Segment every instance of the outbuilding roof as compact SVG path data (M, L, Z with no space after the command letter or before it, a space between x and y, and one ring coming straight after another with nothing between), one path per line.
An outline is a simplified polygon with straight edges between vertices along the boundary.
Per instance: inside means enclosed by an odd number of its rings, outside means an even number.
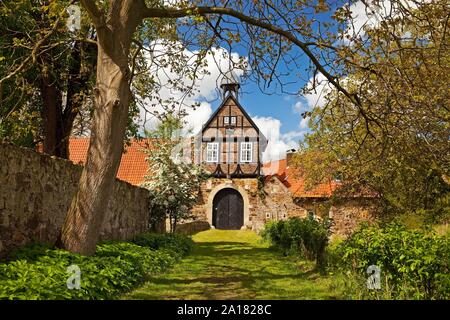
M117 177L119 179L134 185L138 186L144 181L144 177L147 173L148 165L146 161L146 155L143 150L150 146L150 139L139 139L141 140L132 139L129 146L125 146L125 151L122 155L121 162L118 170ZM69 141L69 160L77 164L84 164L86 161L87 153L89 145L89 137L81 137L79 138L71 138Z
M341 184L335 180L331 179L323 183L317 184L312 188L308 189L304 178L297 168L289 167L286 159L279 160L270 162L263 165L263 172L266 177L276 176L289 190L294 197L305 198L319 198L330 197L339 186Z

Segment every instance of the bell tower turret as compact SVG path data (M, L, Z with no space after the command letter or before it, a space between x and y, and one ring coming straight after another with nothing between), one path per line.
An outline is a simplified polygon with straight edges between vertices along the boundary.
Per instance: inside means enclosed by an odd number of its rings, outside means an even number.
M239 80L238 81L239 77L236 74L236 73L230 70L224 74L221 81L220 86L222 90L222 98L225 99L229 94L233 95L237 100L238 98L238 91L240 87Z

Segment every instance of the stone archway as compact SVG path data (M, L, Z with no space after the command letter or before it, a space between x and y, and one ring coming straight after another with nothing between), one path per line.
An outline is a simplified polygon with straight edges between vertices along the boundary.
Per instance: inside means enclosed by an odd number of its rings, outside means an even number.
M212 227L214 223L213 219L214 199L217 194L222 190L227 188L236 190L241 195L243 203L243 227L241 228L246 228L249 222L249 197L246 191L242 188L232 183L225 183L218 185L211 190L209 194L208 199L206 206L206 212L207 220Z
M217 229L228 230L237 230L241 229L244 225L243 208L243 199L240 193L236 190L232 188L224 188L218 192L215 196L213 200L213 215L212 222L213 226Z

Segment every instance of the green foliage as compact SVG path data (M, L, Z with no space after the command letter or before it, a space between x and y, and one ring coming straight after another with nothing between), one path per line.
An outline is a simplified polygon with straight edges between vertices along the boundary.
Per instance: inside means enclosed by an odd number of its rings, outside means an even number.
M191 240L185 237L178 236L156 235L146 234L135 238L139 244L122 242L110 242L99 244L95 256L83 256L42 245L30 245L17 250L10 256L11 261L0 264L0 299L108 299L130 290L143 280L146 275L158 273L170 268L187 252ZM67 271L67 267L73 264L77 265L81 271L81 290L68 289L66 283L70 275Z
M284 221L273 221L268 223L262 233L262 236L273 244L286 255L295 254L301 255L311 260L316 260L316 264L319 269L325 267L325 249L329 239L329 232L331 224L329 220L318 221L311 217L303 218L294 217Z
M91 123L94 100L90 98L95 81L96 60L97 50L95 33L83 7L79 4L81 11L81 29L75 33L68 31L65 21L68 17L66 9L73 1L65 0L19 0L15 1L2 1L0 11L0 93L0 140L27 147L32 147L52 134L59 135L63 130L65 134L81 135L87 133ZM138 136L138 127L136 120L139 114L139 106L134 98L130 104L125 141ZM57 114L56 120L58 124L47 133L49 124L45 111L49 109ZM141 75L141 81L150 81L148 76ZM58 144L63 144L67 137L56 137L64 141L57 141ZM36 44L42 41L44 37L48 37L37 49ZM25 62L21 72L14 73ZM47 98L47 92L51 92L51 98ZM59 17L59 24L54 28ZM5 79L12 74L11 78Z
M163 237L159 234L147 233L146 234L142 234L135 237L132 242L138 245L150 248L154 250L169 249L176 252L177 254L186 255L191 251L194 243L191 238L182 235L176 234L168 234Z
M48 132L46 110L50 109L57 114L58 130L72 128L73 120L69 120L68 115L72 116L86 109L83 102L87 102L86 96L90 90L95 71L95 63L96 47L83 40L92 40L90 36L92 31L88 22L83 18L82 29L76 37L68 31L64 22L67 16L65 9L71 2L67 0L55 1L20 0L2 2L0 13L0 57L9 57L0 63L0 140L28 147L34 146L38 141L46 139L47 135L58 134L54 132ZM62 104L63 96L67 97L67 104ZM80 121L79 116L74 127ZM51 90L51 98L47 96ZM42 43L38 49L37 43ZM55 25L59 18L59 24ZM45 36L46 40L42 42Z
M395 223L390 223L382 227L372 226L363 226L349 238L329 250L333 258L333 267L343 271L347 274L347 284L352 292L359 298L408 299L448 299L450 295L450 277L449 272L450 242L448 237L439 236L428 230L408 230L405 226ZM368 290L366 286L367 275L366 270L371 265L377 265L381 270L381 290Z
M354 194L368 189L379 195L384 213L394 215L417 211L438 209L439 214L450 210L447 202L446 208L437 199L450 196L450 166L449 139L450 121L448 85L450 78L450 56L443 57L440 48L449 44L447 11L448 1L442 0L417 2L418 6L411 11L403 11L401 1L389 1L394 14L383 17L383 23L366 29L364 40L349 37L353 45L346 45L338 55L344 58L342 68L346 73L342 83L346 90L359 96L360 105L353 103L334 90L324 93L325 106L320 104L304 114L310 117L311 133L305 137L303 152L296 159L307 179L313 182L322 182L334 175L341 176L347 193ZM336 15L342 15L345 21L345 7L336 10ZM369 1L366 5L370 7L376 7L376 1Z
M162 248L157 250L136 244L130 243L110 243L97 246L97 255L107 257L121 257L133 263L137 267L138 267L141 274L146 274L160 272L165 270L175 264L178 259L183 255L176 250L172 250L172 247Z
M436 199L434 207L430 209L419 209L414 212L407 212L396 216L392 218L392 221L397 222L410 228L420 228L427 225L429 226L436 225L448 224L450 221L450 194Z

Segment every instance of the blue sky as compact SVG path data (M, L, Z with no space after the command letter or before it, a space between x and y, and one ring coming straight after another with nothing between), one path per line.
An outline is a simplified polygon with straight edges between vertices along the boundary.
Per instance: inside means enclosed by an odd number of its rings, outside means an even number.
M254 83L248 83L240 90L241 94L239 97L241 104L251 116L268 117L272 117L280 120L282 123L281 133L285 133L292 131L298 130L300 119L300 114L295 112L293 106L296 102L301 100L300 98L289 95L275 95L277 94L270 95L262 93ZM214 109L220 104L216 101L213 105Z

